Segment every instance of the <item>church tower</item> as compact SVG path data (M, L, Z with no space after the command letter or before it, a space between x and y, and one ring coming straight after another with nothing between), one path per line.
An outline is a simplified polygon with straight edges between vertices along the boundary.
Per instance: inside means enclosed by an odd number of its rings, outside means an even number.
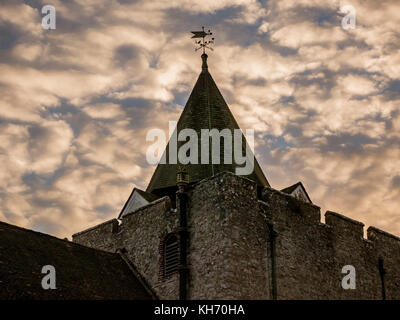
M204 38L196 42L203 50L201 72L174 131L178 135L177 144L172 136L164 152L166 162L160 162L146 190L134 188L119 216L73 235L74 243L0 222L0 277L6 289L0 291L0 295L13 298L66 299L84 298L129 299L233 300L260 299L400 299L400 238L372 226L367 229L364 238L364 224L335 212L327 211L322 223L320 208L313 204L303 184L299 182L281 190L271 188L253 154L247 146L246 140L209 72L204 50L209 42L203 39L212 32L207 32L203 31L193 32L195 38ZM169 158L188 142L178 136L183 130L201 138L198 150L206 151L197 153L188 147L176 163ZM57 290L43 290L43 266L57 268ZM243 154L252 161L251 169L242 174ZM230 162L225 161L226 149L242 157L232 157ZM223 130L237 133L231 140L222 134ZM203 141L203 132L220 134L218 141L211 133ZM209 156L208 161L202 162L205 153ZM219 159L211 158L216 150ZM197 159L187 162L190 155Z
M227 129L233 134L235 129L240 129L217 86L208 70L207 59L207 54L203 53L201 57L202 59L202 70L193 89L177 124L176 132L178 133L187 128L194 129L200 138L202 129L206 129L210 130L215 129L220 132ZM201 142L199 138L198 164L188 164L185 166L190 177L190 183L195 183L225 171L234 173L237 168L243 166L236 163L234 157L232 157L232 163L224 163L223 155L226 141L222 142L222 137L219 151L220 157L220 161L216 164L211 161L211 149L212 141L208 141L210 148L209 156L210 160L208 164L201 163ZM158 164L158 165L151 179L146 191L153 194L162 195L170 194L176 190L176 179L177 169L180 165L179 158L176 164L172 164L169 158L170 144L168 144L165 151L166 159L166 164ZM258 187L270 186L256 159L254 159L254 167L253 172L245 177L250 179L257 183ZM242 146L243 155L245 152L246 140L242 134L243 141ZM184 143L178 142L178 148ZM233 151L233 145L229 148ZM252 153L250 156L255 157Z
M255 158L253 170L247 176L235 174L240 164L220 161L216 163L170 163L171 138L165 150L166 162L157 166L146 191L135 188L118 217L73 235L73 242L109 252L118 252L130 265L137 278L159 299L391 299L400 299L400 239L374 227L367 228L367 238L364 238L364 224L334 212L325 212L325 223L321 222L320 208L313 203L301 181L280 191L271 188ZM176 133L189 128L199 136L204 129L221 131L240 129L208 70L207 56L203 51L201 72L177 124ZM357 271L357 285L355 290L343 289L343 267L350 267ZM225 149L225 145L217 145L221 159ZM242 132L239 140L246 141ZM177 142L178 149L185 141ZM204 30L200 34L204 44ZM246 147L246 143L242 143L242 153Z
M220 163L196 164L167 163L158 165L145 192L135 187L118 217L122 222L113 219L95 228L84 231L74 235L74 241L89 246L108 251L124 252L158 297L164 299L225 299L252 298L256 292L263 298L270 298L270 287L265 269L267 262L267 247L268 229L258 212L258 207L254 206L262 189L270 186L256 159L252 172L248 175L235 175L236 168L241 166L232 159L232 163L224 163L223 158L225 145L220 143ZM187 128L193 129L200 137L202 129L221 131L227 129L232 132L239 127L208 70L207 55L203 52L201 72L193 89L177 124L177 132ZM178 183L176 175L183 169L188 178L187 184ZM241 132L242 146L242 153L254 158L253 154L248 154L245 137ZM168 160L170 141L165 150ZM248 276L252 276L253 280L248 281ZM179 149L182 142L178 142Z

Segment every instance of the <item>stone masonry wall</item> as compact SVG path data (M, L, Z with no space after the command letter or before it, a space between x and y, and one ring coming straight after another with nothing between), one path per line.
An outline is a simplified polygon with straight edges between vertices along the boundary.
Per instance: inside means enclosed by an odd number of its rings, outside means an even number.
M188 245L189 285L188 299L383 299L400 299L400 239L373 227L367 229L367 239L363 239L363 224L333 212L325 213L325 224L320 222L320 208L268 187L263 190L261 198L257 198L256 184L250 180L227 173L222 173L198 183L188 190L189 199L188 210L189 241ZM161 299L178 299L178 273L166 280L160 277L160 243L167 233L177 231L179 224L177 212L171 209L170 198L164 197L125 216L120 224L114 219L74 235L73 240L78 243L111 252L124 248L128 257L135 265ZM344 265L353 265L356 271L356 290L344 290L341 285L344 275L341 271Z
M189 258L190 278L190 284L189 295L190 299L270 299L270 294L268 275L266 271L268 267L267 248L268 231L264 216L258 211L256 185L250 180L241 178L229 173L223 173L197 184L189 194L190 202L189 210L190 242Z
M178 275L174 274L167 280L162 279L159 274L160 267L159 262L159 249L160 243L165 235L171 232L177 231L178 222L176 214L171 208L170 198L164 197L123 217L120 226L115 218L98 226L73 235L73 241L83 245L111 252L115 252L118 249L126 249L126 255L160 298L165 299L176 299L179 297L178 286Z
M382 285L378 266L378 262L381 257L386 272L385 277L385 283L386 299L400 299L400 239L372 227L368 228L368 239L363 239L363 224L336 213L327 211L325 215L325 224L320 223L320 211L318 207L297 200L290 196L270 188L264 188L262 200L268 204L267 213L277 235L276 240L276 261L277 299L382 299ZM351 265L355 267L356 273L356 289L344 290L340 284L345 274L340 273L344 265Z

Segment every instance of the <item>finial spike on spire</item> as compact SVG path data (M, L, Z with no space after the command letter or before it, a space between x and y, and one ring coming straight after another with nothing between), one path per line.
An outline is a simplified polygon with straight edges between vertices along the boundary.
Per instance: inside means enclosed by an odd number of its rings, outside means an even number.
M202 61L202 72L207 72L208 70L207 60L208 56L206 53L204 53L201 55Z

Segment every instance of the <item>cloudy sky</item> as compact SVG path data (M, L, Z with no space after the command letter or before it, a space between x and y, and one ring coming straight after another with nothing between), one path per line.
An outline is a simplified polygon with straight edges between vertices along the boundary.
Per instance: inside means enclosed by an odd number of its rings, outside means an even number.
M322 207L322 212L328 209L400 235L400 4L399 0L286 0L266 1L244 0L201 1L183 0L157 1L137 0L1 0L0 14L0 220L21 226L63 237L116 216L135 185L145 189L155 168L146 163L146 132L151 128L168 129L168 120L177 120L201 69L200 53L195 51L189 32L204 25L213 29L215 36L215 50L209 56L209 69L242 129L254 128L256 132L256 155L271 185L278 190L301 180L306 187L313 202ZM57 9L56 30L43 30L41 8L49 3ZM341 21L345 14L339 8L351 4L356 10L356 29L342 30Z

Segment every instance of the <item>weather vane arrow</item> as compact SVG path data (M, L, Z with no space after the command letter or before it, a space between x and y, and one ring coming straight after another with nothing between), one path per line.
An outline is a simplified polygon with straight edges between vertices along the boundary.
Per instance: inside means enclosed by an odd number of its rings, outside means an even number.
M212 34L211 30L205 31L203 26L201 31L192 31L190 32L194 35L190 38L202 38L202 40L197 40L196 39L195 44L199 47L195 48L195 52L196 51L202 48L203 50L203 55L205 52L205 48L209 49L213 51L213 48L209 45L214 44L214 38L209 39L211 40L206 40L207 35L208 36L211 36Z
M190 38L203 38L208 34L204 31L191 31L194 35Z

